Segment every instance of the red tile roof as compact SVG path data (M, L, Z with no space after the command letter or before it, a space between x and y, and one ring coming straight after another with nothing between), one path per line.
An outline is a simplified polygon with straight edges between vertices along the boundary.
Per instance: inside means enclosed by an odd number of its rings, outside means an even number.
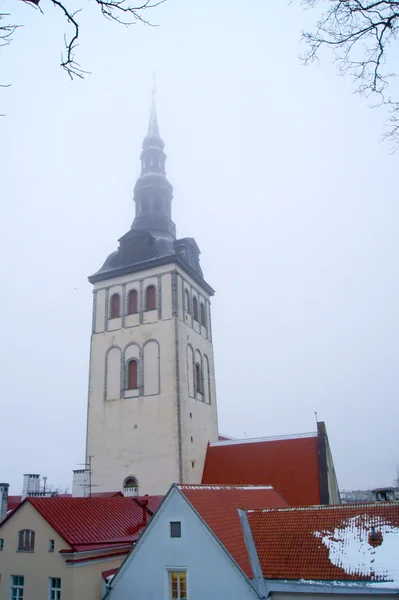
M82 550L82 546L105 545L111 546L120 543L131 543L135 541L143 527L143 509L131 499L119 495L111 496L84 498L58 497L46 498L27 498L25 502L29 502L72 548Z
M20 496L8 496L8 511L14 510L21 502L22 501L22 497Z
M318 457L318 441L317 434L305 434L301 436L287 436L279 438L269 438L249 440L238 440L212 443L208 446L202 480L202 484L235 484L270 485L282 495L291 506L299 506L320 504L320 491Z
M295 579L341 581L352 580L399 580L399 503L379 503L375 504L342 505L270 510L257 510L247 513L249 523L261 565L264 577L268 579Z
M189 501L246 574L252 576L250 565L240 520L237 508L246 509L262 507L277 507L288 506L283 498L271 487L227 486L179 485L177 486Z
M154 514L160 505L164 498L164 496L159 495L149 496L151 495L147 495L143 496L139 496L133 497L131 498L136 501L141 507L145 501L148 501L147 506L147 510L152 514Z

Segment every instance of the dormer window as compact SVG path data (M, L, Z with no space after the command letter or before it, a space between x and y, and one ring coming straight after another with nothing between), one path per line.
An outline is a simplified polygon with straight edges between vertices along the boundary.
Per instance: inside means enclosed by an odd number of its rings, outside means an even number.
M18 531L18 551L23 552L34 552L35 536L35 531L26 529Z
M111 298L110 319L111 317L111 319L120 317L120 295L118 294L113 294Z
M123 486L124 495L127 496L137 496L138 494L138 483L136 478L132 476L130 476L125 479Z

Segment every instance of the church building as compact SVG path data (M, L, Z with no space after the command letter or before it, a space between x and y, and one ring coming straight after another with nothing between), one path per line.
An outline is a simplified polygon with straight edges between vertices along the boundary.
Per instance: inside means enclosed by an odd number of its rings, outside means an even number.
M173 188L166 176L164 144L159 132L155 103L153 96L147 135L142 143L141 172L134 189L135 218L131 227L119 240L119 248L108 257L100 270L88 278L93 285L93 314L90 361L86 461L90 471L90 483L82 479L81 484L99 492L122 490L126 494L164 494L172 483L201 483L202 474L208 442L218 442L218 430L211 320L211 297L215 292L204 278L199 261L200 249L193 238L177 238L172 215ZM75 471L75 479L85 478L87 473Z

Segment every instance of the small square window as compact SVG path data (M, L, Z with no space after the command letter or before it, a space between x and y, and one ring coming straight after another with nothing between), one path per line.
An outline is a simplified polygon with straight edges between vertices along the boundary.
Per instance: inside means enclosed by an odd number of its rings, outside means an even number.
M0 538L0 549L1 551L4 547L4 539L2 538Z
M173 538L181 538L181 522L170 522L170 537Z
M54 552L55 547L55 543L54 539L50 539L49 542L48 547L48 551L50 552Z

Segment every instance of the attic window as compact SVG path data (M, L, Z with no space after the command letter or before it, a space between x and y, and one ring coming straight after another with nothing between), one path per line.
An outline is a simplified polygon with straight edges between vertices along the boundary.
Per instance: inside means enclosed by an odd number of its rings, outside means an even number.
M4 546L4 539L2 538L0 538L0 550L3 550Z
M54 552L55 547L55 543L54 539L50 539L49 542L48 547L48 551L50 552Z
M173 538L181 538L181 522L170 522L170 537Z
M35 532L31 530L20 530L18 533L18 551L27 552L33 552L34 550L35 536Z

